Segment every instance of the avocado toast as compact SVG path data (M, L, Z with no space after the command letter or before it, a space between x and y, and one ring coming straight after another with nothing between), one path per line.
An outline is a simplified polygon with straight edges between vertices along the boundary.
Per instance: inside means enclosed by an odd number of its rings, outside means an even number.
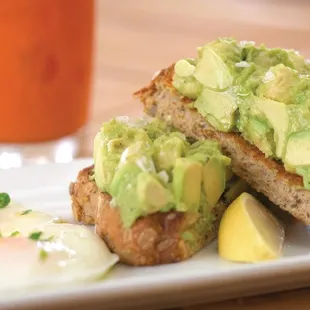
M217 141L225 154L230 157L233 172L248 183L253 189L265 195L275 204L306 224L310 225L310 65L300 54L292 50L276 49L269 49L264 46L256 47L253 42L238 42L233 39L219 39L198 49L198 56L194 59L182 59L166 69L161 70L148 86L136 92L134 96L143 102L146 114L162 119L182 132L187 136L198 140L211 139Z
M70 184L73 214L76 220L85 224L95 224L97 234L103 238L111 250L119 255L121 262L133 265L152 265L177 262L189 258L216 237L219 221L228 204L247 188L245 183L232 174L230 167L230 159L222 154L217 142L206 140L197 142L188 140L183 134L158 119L147 120L141 119L133 123L120 119L114 119L105 123L94 139L94 165L79 172L76 182Z

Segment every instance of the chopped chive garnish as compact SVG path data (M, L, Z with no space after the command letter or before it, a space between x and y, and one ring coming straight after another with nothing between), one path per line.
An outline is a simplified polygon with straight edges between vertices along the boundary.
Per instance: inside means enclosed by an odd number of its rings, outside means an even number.
M55 235L51 235L50 237L44 239L40 239L40 241L44 242L48 242L53 240L54 236Z
M50 237L45 240L47 241L52 241L54 239L54 235L51 235Z
M15 231L11 233L11 237L14 237L20 234L20 232L19 231Z
M40 238L42 234L42 232L40 231L36 232L34 232L30 234L28 238L32 240L38 241Z
M42 250L41 248L40 252L39 256L40 254L40 258L43 262L44 261L46 260L48 256L48 252L43 249Z
M29 210L26 210L22 212L21 211L21 215L25 215L33 211L31 209L27 209Z
M8 204L9 206L9 204L11 200L10 201L10 196L6 193L0 193L0 208L5 208Z

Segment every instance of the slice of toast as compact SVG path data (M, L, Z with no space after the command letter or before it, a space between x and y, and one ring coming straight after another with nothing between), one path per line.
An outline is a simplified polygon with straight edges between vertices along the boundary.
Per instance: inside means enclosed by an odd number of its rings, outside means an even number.
M162 119L175 127L189 137L197 139L212 139L217 140L220 144L224 153L232 159L232 169L235 174L246 181L253 189L264 194L275 204L306 224L310 225L310 191L306 190L302 188L302 177L285 171L283 164L266 157L259 149L249 143L238 134L221 132L212 127L198 112L189 105L193 101L181 95L172 87L172 82L174 71L174 64L168 68L163 70L151 81L149 85L134 93L134 96L142 101L144 105L145 111L148 115Z
M193 226L199 221L199 217L196 215L174 211L163 213L159 212L148 216L139 218L131 228L124 228L122 224L118 208L111 206L111 196L105 193L100 192L95 183L90 177L93 167L89 167L80 171L76 181L70 184L70 194L72 201L72 210L75 220L87 224L96 224L96 232L106 243L111 250L120 256L120 261L127 264L145 266L172 263L184 260L190 257L200 250L208 243L216 237L218 229L219 221L228 203L221 199L212 210L213 219L206 235L193 230ZM195 240L186 240L182 234L186 231L194 231Z

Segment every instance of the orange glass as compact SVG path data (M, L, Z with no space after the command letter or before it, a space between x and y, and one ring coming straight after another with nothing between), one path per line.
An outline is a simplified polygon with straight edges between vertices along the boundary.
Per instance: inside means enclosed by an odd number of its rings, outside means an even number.
M88 113L91 73L93 37L94 11L94 0L0 0L0 142L8 143L45 141L59 138L74 133L86 123Z

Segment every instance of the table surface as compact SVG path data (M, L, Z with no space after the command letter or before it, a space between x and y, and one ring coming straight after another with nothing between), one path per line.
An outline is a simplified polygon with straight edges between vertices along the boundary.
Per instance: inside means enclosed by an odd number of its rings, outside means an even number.
M98 0L96 12L96 36L94 62L94 74L91 112L88 126L80 144L81 148L78 156L90 156L92 152L92 139L102 122L114 116L123 115L136 116L142 114L142 106L131 98L133 92L148 83L153 73L182 57L194 55L196 47L220 36L233 36L239 40L251 40L273 47L295 48L310 58L310 46L309 42L310 34L310 1L304 0L287 1L247 0L219 0L215 1L201 0L167 0L163 1L145 0L133 0L129 1L119 0ZM182 310L206 309L219 310L263 309L268 310L280 308L285 309L310 309L310 288L301 290L222 302L206 306L202 305L183 308Z

